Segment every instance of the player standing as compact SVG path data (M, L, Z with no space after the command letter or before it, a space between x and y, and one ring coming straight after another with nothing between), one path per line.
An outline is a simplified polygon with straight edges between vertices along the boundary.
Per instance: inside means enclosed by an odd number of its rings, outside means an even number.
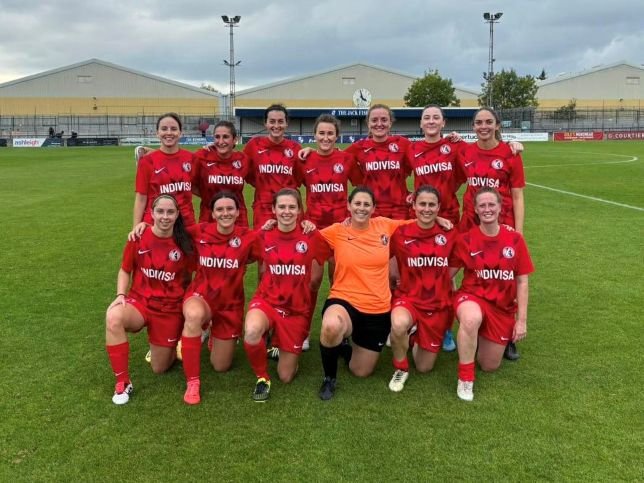
M214 195L223 190L231 191L239 202L239 216L236 222L241 226L248 227L247 209L244 199L244 188L250 167L250 162L245 154L235 150L238 137L234 124L228 121L219 121L214 127L213 134L214 142L206 149L200 149L194 153L194 164L193 185L195 193L201 197L199 221L205 223L212 221L210 206Z
M161 143L160 149L151 152L140 159L137 165L135 198L133 212L133 229L140 221L152 224L152 201L162 194L171 194L178 202L185 226L189 226L195 223L194 209L192 203L192 153L178 147L182 129L182 121L177 113L167 113L160 116L157 121L157 134Z
M265 126L268 132L267 136L258 136L251 139L245 146L243 151L251 161L251 165L248 180L255 188L253 207L253 227L260 227L268 220L273 218L272 204L274 195L283 188L291 188L296 189L302 184L295 172L295 164L297 160L297 154L302 147L296 142L285 138L285 133L288 126L288 113L285 107L279 104L273 104L266 109L264 115Z

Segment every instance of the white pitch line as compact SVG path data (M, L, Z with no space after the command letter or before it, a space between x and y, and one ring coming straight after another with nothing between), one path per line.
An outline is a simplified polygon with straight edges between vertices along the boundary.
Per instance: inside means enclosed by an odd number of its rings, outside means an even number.
M635 162L639 159L637 156L632 156L629 160L615 161L605 161L585 163L563 164L542 165L532 166L524 166L524 169L533 168L545 168L558 167L581 166L603 165L618 164L623 164ZM622 156L620 155L612 155L615 156Z
M567 191L545 186L532 183L526 183L527 185L559 193L591 200L605 203L621 207L635 210L644 212L644 208L639 207L616 202L595 197L589 196Z

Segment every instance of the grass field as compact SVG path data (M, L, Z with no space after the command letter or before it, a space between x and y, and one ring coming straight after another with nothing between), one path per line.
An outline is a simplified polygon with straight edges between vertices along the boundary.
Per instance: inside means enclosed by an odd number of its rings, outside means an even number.
M351 376L341 363L337 398L324 404L316 396L322 373L317 345L320 315L314 320L313 349L302 357L299 377L288 387L275 379L270 401L262 406L249 399L255 381L240 345L231 372L215 375L203 357L202 404L193 408L183 404L184 378L180 365L165 375L154 376L145 362L146 336L132 336L131 373L136 391L130 404L118 408L111 403L113 380L104 347L104 311L114 297L116 274L132 213L134 166L130 148L0 149L0 195L2 203L0 298L0 357L3 387L0 402L0 481L242 481L246 480L305 481L546 480L644 480L644 430L641 391L642 384L644 219L644 142L603 142L599 143L526 144L526 236L537 270L530 282L529 333L519 363L504 363L497 374L478 374L473 404L459 401L455 395L457 354L442 354L430 376L412 373L403 393L393 394L386 387L392 372L390 350L385 351L374 376L363 381Z

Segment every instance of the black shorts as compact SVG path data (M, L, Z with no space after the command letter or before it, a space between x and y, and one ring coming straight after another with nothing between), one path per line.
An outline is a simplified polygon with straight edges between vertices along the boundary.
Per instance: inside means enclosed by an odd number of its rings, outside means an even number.
M329 306L334 305L340 305L346 309L350 317L352 325L352 340L356 345L372 351L381 352L385 344L391 328L391 321L390 312L375 314L361 312L345 300L335 298L331 298L326 300L322 310L322 316Z

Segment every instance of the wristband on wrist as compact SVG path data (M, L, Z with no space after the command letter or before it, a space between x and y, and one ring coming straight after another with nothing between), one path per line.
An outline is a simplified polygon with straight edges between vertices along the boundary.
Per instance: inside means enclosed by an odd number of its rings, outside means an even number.
M117 292L116 297L121 296L127 297L126 296L126 294L122 293L118 293Z

